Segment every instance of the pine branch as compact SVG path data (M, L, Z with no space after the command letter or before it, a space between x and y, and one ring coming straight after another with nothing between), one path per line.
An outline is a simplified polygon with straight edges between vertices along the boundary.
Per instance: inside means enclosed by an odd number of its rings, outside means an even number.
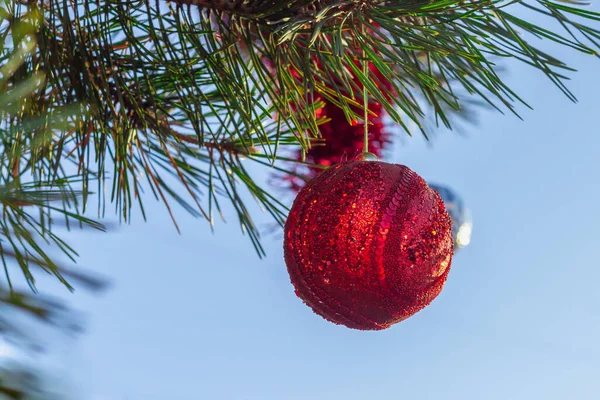
M12 399L16 400L33 399L56 400L69 398L70 397L57 393L49 388L53 385L49 377L40 370L38 366L30 366L20 365L14 362L0 367L0 397L3 399Z
M49 0L19 4L5 0L0 1L0 37L12 53L26 31L35 43L2 88L10 97L2 117L5 124L1 163L6 183L21 185L17 178L29 173L34 187L42 182L52 187L58 182L80 194L82 212L94 187L99 203L98 216L104 216L109 202L122 220L130 220L133 206L139 207L145 219L144 192L164 202L176 222L171 201L211 224L224 208L220 201L226 198L261 256L264 252L244 193L248 193L281 224L287 209L249 175L247 164L252 161L275 169L285 158L281 147L309 148L319 136L318 98L340 107L349 121L364 119L363 88L370 100L380 103L390 117L412 135L412 125L427 136L426 121L436 121L451 128L467 104L482 104L518 115L519 106L529 106L500 76L501 60L511 58L538 69L572 100L576 99L564 83L573 69L535 45L541 39L597 57L600 41L599 14L575 6L544 0L530 0L516 3L502 0L436 0L432 1L378 0L309 0L269 1L183 0L173 3L157 0L151 2L86 0L79 2ZM559 22L562 32L526 20L511 11L522 6L548 21ZM52 131L34 128L38 122L56 125ZM25 111L14 101L28 92ZM376 72L365 74L362 67L366 61ZM20 92L11 84L21 82ZM11 65L4 56L3 68Z
M50 258L48 251L55 248L74 262L77 253L64 240L54 233L54 227L60 224L60 217L64 218L64 227L71 228L74 224L104 231L103 225L81 215L79 206L83 191L73 188L81 182L80 176L67 174L60 160L61 143L54 140L57 131L66 136L78 119L78 106L54 103L44 90L47 81L45 72L28 68L36 57L36 15L29 13L15 20L0 7L0 16L4 18L0 25L0 126L0 254L8 289L14 290L8 265L17 264L30 287L35 290L35 279L32 269L40 269L55 276L68 287L72 289L63 274L81 282L91 288L101 288L101 282L77 272L60 266Z
M179 4L184 4L201 7L207 9L218 10L227 13L248 16L259 14L266 9L277 5L282 2L270 0L258 0L254 1L240 0L176 0L175 2ZM293 3L292 1L288 1L288 3Z

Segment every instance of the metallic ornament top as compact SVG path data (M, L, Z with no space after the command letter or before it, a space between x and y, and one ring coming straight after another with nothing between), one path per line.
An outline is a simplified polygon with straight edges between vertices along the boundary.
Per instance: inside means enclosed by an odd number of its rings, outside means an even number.
M318 314L332 322L361 330L380 330L408 318L429 304L441 291L449 272L453 253L450 218L439 195L431 189L422 178L405 166L371 161L350 161L333 166L311 181L301 190L293 205L284 230L284 248L286 264L297 295Z

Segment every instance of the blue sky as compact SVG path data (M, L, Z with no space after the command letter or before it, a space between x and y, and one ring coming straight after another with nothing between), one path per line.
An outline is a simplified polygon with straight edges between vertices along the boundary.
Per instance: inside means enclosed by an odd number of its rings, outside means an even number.
M80 293L64 296L87 314L88 333L76 342L61 346L50 357L78 386L82 399L203 399L310 400L401 399L487 400L528 399L595 399L600 391L600 303L598 258L600 217L600 130L598 123L600 85L598 60L553 47L556 53L580 70L568 84L580 101L573 105L541 73L510 63L507 78L536 109L532 112L521 107L524 120L489 112L481 113L479 124L456 133L439 132L430 145L420 138L398 140L384 161L406 164L426 179L453 187L466 200L474 219L472 245L456 254L445 290L427 309L384 332L361 332L330 324L314 314L295 297L284 263L280 236L265 237L268 258L259 261L248 239L242 235L232 213L227 224L218 223L214 236L206 223L178 212L182 235L177 235L164 208L151 200L147 204L150 220L144 224L140 218L112 233L74 233L69 238L80 253L82 266L111 277L115 287L102 298ZM257 214L258 223L269 223L267 214Z

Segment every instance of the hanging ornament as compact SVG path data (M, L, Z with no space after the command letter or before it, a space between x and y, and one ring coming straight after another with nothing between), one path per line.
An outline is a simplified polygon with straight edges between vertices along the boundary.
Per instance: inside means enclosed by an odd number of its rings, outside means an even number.
M333 166L309 182L299 193L293 205L284 229L284 248L286 264L297 295L318 314L331 322L362 330L380 330L406 319L428 305L441 291L449 272L453 251L450 219L438 194L429 188L424 180L405 166L372 161L350 161Z
M462 198L456 194L453 190L445 186L434 184L429 184L430 187L438 193L445 204L445 206L452 220L452 233L454 242L454 246L456 250L466 246L470 243L472 231L472 222L469 211L464 205Z
M307 161L311 163L329 167L346 159L352 159L361 154L363 150L364 122L360 121L354 121L348 122L343 110L334 104L326 102L321 114L331 119L330 121L320 126L319 132L324 140L324 146L314 146L307 151ZM369 151L381 158L383 148L389 141L389 135L384 129L384 125L382 121L382 107L378 104L372 104L368 108L378 116L371 119L369 126ZM322 169L315 169L316 173L322 172Z
M294 152L290 158L310 164L326 167L357 157L363 152L364 126L364 121L348 121L345 113L339 106L320 96L315 96L315 102L319 101L325 104L316 111L316 117L330 119L319 126L319 134L322 141L308 149L304 155L301 149ZM369 110L376 115L369 120L369 139L368 143L369 151L380 159L383 155L383 150L390 142L390 136L383 121L385 110L381 104L371 99L369 103ZM282 175L277 175L273 182L297 193L304 185L305 181L296 175L301 175L312 179L324 170L322 168L295 163L291 163L286 167L292 174ZM389 95L393 93L392 85L386 81L372 62L369 66L370 74L374 78L376 85L382 89L382 93ZM292 71L292 75L300 80L298 72ZM362 109L354 108L355 113L363 113ZM358 77L354 76L354 82L359 85Z
M305 163L327 167L359 156L363 152L364 123L360 121L348 122L342 109L328 101L324 106L317 111L318 117L325 116L331 120L319 126L320 135L323 140L319 145L315 145L306 151ZM390 135L386 130L383 121L383 110L380 104L373 104L368 108L377 115L369 120L369 152L373 154L378 158L382 158L384 149L390 142ZM312 179L324 170L322 168L295 163L291 163L286 167L294 174L277 175L277 181L271 181L296 193L304 186L305 181L296 175L302 175ZM296 150L291 158L302 161L302 150Z

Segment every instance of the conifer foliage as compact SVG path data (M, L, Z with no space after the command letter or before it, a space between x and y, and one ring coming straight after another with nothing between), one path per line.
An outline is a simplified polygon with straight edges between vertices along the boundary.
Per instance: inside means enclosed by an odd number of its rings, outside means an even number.
M374 130L383 114L410 135L428 134L426 119L452 128L452 114L462 111L465 104L478 101L501 112L517 113L529 104L498 72L507 58L540 71L570 99L576 100L564 82L573 71L569 65L539 47L541 39L597 58L600 41L600 16L577 2L482 0L176 0L67 1L59 0L0 0L0 251L6 272L3 284L9 291L16 270L35 288L34 267L51 273L68 285L68 280L46 250L55 247L75 261L76 253L54 230L55 226L104 228L96 219L116 214L122 221L130 221L133 206L145 214L144 201L151 196L163 202L176 221L173 204L212 224L219 218L237 218L261 257L265 254L246 199L253 198L282 225L288 210L269 187L260 186L247 168L253 162L289 175L296 173L285 164L291 161L305 163L315 142L329 139L322 134L328 121L320 109L347 123L370 124ZM234 215L223 214L225 201L231 204ZM93 195L99 209L86 210ZM285 156L300 151L299 161Z

